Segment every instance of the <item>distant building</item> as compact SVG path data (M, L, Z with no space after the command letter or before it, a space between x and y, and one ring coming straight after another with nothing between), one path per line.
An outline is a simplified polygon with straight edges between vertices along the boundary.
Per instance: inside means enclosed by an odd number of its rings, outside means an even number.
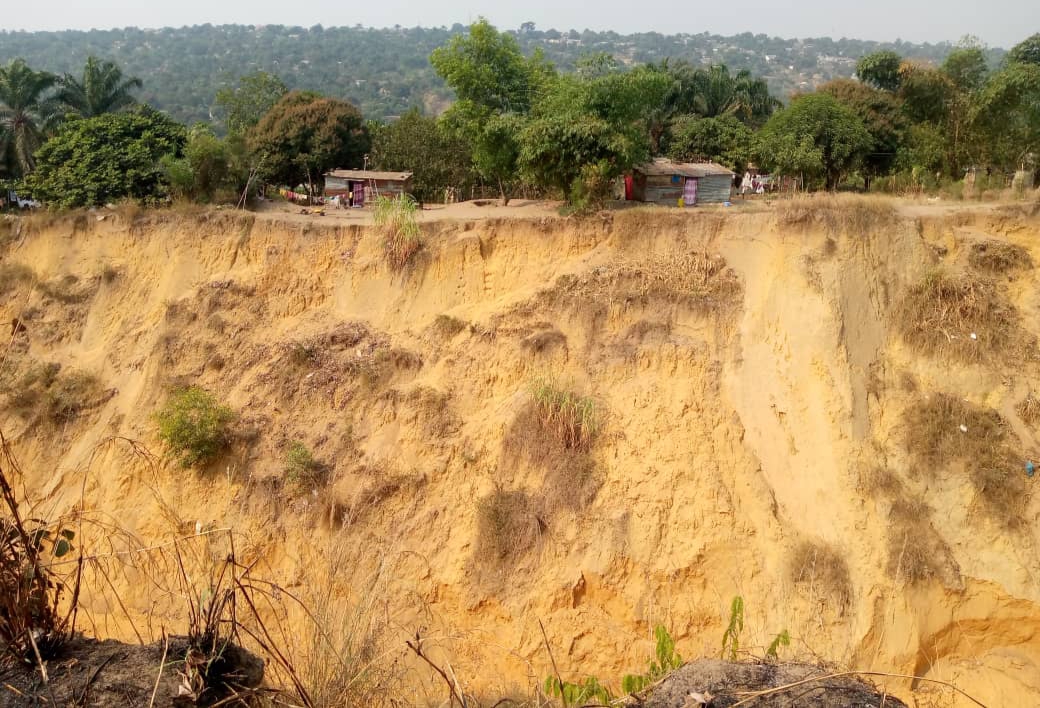
M380 196L394 197L411 192L413 172L394 172L363 170L347 170L337 169L324 174L325 185L324 194L328 197L353 195L355 205L362 206Z
M717 163L679 163L663 158L657 158L653 162L638 166L633 169L631 196L632 200L678 207L681 198L684 206L729 202L735 173Z

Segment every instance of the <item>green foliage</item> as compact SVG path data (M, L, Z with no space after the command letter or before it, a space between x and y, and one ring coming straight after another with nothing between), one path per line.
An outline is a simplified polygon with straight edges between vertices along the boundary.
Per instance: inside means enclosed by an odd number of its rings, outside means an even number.
M416 109L411 109L398 120L386 125L375 125L370 128L372 135L371 165L374 169L413 172L413 194L422 202L438 202L444 199L446 189L454 188L458 194L464 193L474 181L475 176L472 169L472 154L469 142L457 133L453 133L434 118L424 116Z
M221 192L236 196L248 177L245 144L240 137L234 136L224 139L216 137L208 127L199 123L189 131L182 158L171 155L164 156L161 163L165 178L173 195L196 201L211 202Z
M227 444L228 426L236 416L231 409L219 403L213 394L197 386L193 386L174 393L155 416L159 437L167 445L182 467L187 468L206 463L218 455Z
M655 650L655 659L651 660L646 674L633 674L625 675L622 680L622 690L629 694L637 692L674 670L682 666L682 658L675 650L675 642L667 630L663 625L657 625L654 632L656 641Z
M681 162L709 160L724 165L737 172L743 172L754 155L756 147L755 133L736 117L727 115L722 117L704 118L693 116L682 116L673 123L667 143L667 154L669 158Z
M384 254L390 267L395 271L403 268L422 245L421 230L416 220L417 203L410 197L403 194L393 198L385 196L377 197L373 217L375 223L384 229Z
M239 78L238 86L221 88L216 94L215 103L225 111L225 126L229 135L242 134L259 123L262 118L289 90L278 76L259 70Z
M524 57L515 38L508 34L500 33L482 18L471 26L467 35L454 37L446 46L436 49L429 60L437 72L455 92L458 99L445 117L446 124L456 135L471 140L474 167L483 178L498 186L504 202L508 203L510 183L514 180L520 151L517 136L534 98L555 75L555 71L537 52L530 58Z
M548 696L560 698L565 706L579 706L595 702L602 705L610 705L614 699L612 694L608 688L600 684L596 677L589 677L582 683L573 683L561 680L554 676L548 676L544 681L543 690Z
M65 112L83 118L93 117L128 108L136 103L131 91L142 89L143 82L137 77L124 78L122 71L118 65L111 61L103 61L94 56L89 55L80 78L67 73L60 79L57 98Z
M13 59L7 66L0 66L0 172L16 177L31 173L36 163L35 152L42 143L46 131L57 120L57 107L55 102L48 97L47 93L57 80L51 73L34 71L21 59Z
M901 82L900 67L903 59L896 52L889 50L882 50L865 55L856 63L856 75L863 82L875 88L886 91L893 92L899 88Z
M152 109L145 107L134 111L69 121L36 154L36 171L26 178L26 185L35 197L54 205L65 208L100 205L125 198L154 200L165 196L166 187L160 160L165 154L179 155L185 141L185 128Z
M290 484L302 486L313 486L321 476L322 466L313 456L305 444L299 441L294 441L288 447L284 461L284 467L285 481Z
M732 598L729 622L722 639L722 650L721 655L723 659L728 655L730 661L737 661L740 645L740 635L744 627L744 599L739 595Z
M1018 44L1009 51L1006 60L1008 65L1017 64L1029 64L1040 66L1040 32L1032 35Z
M363 156L370 148L370 138L359 111L351 104L311 92L292 91L277 102L248 133L252 151L256 154L261 170L270 182L292 185L306 183L314 194L314 185L319 183L326 171L337 168L361 167Z
M1006 168L1015 169L1022 167L1030 159L1035 160L1040 151L1040 63L1011 63L992 77L979 94L976 124L988 138L987 144L991 161Z
M766 652L766 658L774 660L778 660L778 651L780 647L789 647L791 642L790 634L787 629L784 629L774 637Z
M888 173L893 166L908 123L903 115L901 101L891 93L876 89L866 84L848 79L838 79L820 86L817 91L830 95L853 111L863 122L871 138L870 150L863 160L863 169L867 176L867 190L871 177Z
M796 98L789 107L773 115L761 131L760 149L763 163L785 171L800 163L801 171L813 176L822 176L828 189L835 189L842 177L858 166L871 148L872 139L860 117L850 108L828 94L808 94ZM815 151L819 151L819 163L815 163Z

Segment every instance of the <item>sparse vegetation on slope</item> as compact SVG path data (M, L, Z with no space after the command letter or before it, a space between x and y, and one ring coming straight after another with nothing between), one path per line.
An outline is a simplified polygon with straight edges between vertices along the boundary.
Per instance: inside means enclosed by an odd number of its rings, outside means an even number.
M160 439L166 444L181 466L187 468L206 463L218 455L228 443L228 426L235 417L234 412L228 407L219 403L213 394L197 386L192 386L172 394L161 410L155 416Z

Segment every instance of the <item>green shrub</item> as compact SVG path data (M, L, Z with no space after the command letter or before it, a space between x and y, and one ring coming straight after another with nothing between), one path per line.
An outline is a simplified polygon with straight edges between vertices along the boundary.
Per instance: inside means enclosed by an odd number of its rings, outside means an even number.
M294 441L289 446L286 452L284 464L285 472L285 481L291 484L302 486L311 486L318 482L322 466L313 456L305 444L299 441Z
M227 444L228 425L236 418L231 409L218 403L214 395L196 385L174 393L160 411L156 414L159 436L172 452L182 467L187 468L207 462L216 457Z
M417 203L408 195L400 195L395 198L381 196L376 199L373 217L376 224L385 230L383 246L387 262L394 271L401 270L422 246L421 232L416 220Z

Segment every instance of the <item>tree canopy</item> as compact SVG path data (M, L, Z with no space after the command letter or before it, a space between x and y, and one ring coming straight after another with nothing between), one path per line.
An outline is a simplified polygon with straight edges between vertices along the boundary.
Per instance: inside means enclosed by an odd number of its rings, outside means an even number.
M261 119L289 90L278 76L262 71L257 71L240 78L237 86L223 88L216 92L215 101L225 112L225 126L229 134L241 134L258 123Z
M824 178L827 189L835 188L843 176L859 165L872 146L872 138L862 121L852 109L838 101L834 96L823 92L798 96L789 107L774 114L762 129L761 148L764 160L784 169L783 163L791 156L800 165L797 171Z
M249 142L259 162L262 173L271 181L284 184L307 184L312 193L326 171L336 168L359 168L370 147L370 136L359 111L349 103L310 92L293 91L279 100L248 133Z
M91 55L87 60L81 76L77 77L67 73L60 79L57 97L65 111L80 117L92 117L125 109L137 103L131 92L142 88L143 82L137 77L124 77L121 69L114 62L101 60Z
M161 159L168 154L180 155L187 133L183 126L153 109L143 107L136 110L68 121L36 152L36 170L24 179L34 197L63 208L101 205L111 201L125 198L155 200L166 196Z
M46 72L33 71L22 59L14 59L6 66L0 67L0 166L10 175L17 176L31 172L36 162L35 153L42 143L45 131L55 123L57 116L57 105L46 94L57 81L55 76Z

